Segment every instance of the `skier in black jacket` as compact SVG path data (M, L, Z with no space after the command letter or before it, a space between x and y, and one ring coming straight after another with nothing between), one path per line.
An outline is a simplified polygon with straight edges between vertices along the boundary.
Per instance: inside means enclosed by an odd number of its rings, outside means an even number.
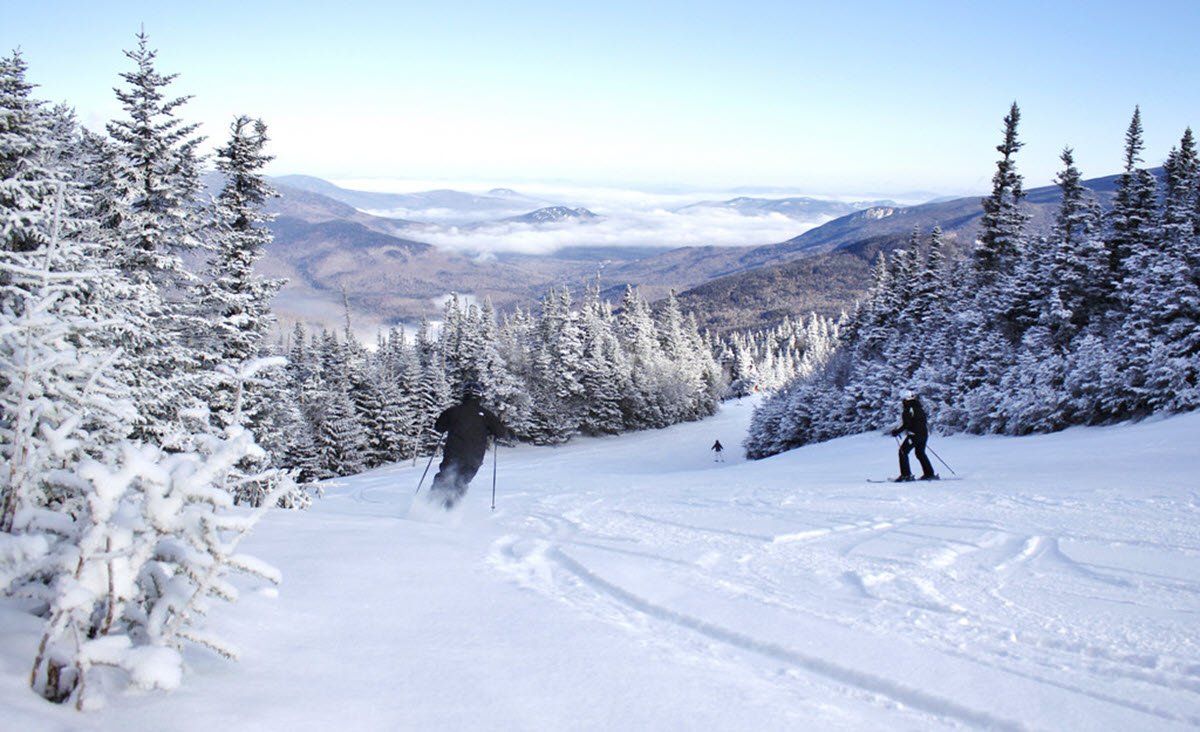
M477 385L467 385L461 403L442 412L433 426L438 433L446 433L443 451L443 458L430 488L429 500L450 509L465 495L469 484L481 466L487 449L488 437L506 437L512 434L495 415L480 404L479 389Z
M928 440L928 427L926 414L916 394L910 391L905 394L902 404L901 425L890 432L891 436L899 436L903 431L908 434L900 446L899 453L900 474L896 481L901 482L915 480L910 468L908 453L914 450L923 470L922 480L937 480L938 478L925 452L925 447Z

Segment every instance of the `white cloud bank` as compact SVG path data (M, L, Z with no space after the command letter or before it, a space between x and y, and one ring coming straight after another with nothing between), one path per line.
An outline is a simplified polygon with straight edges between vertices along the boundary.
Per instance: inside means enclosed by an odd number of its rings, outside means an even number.
M668 249L689 246L751 246L783 242L824 222L805 223L777 213L752 216L717 208L692 209L686 212L675 212L660 208L646 211L625 210L605 212L600 219L537 225L509 222L471 226L430 226L421 230L417 238L446 250L472 254L520 253L525 254L551 254L564 249L583 247L647 247Z
M754 193L721 191L650 192L626 188L532 183L513 184L451 181L372 179L337 180L337 184L350 189L400 193L451 189L486 196L497 187L516 192L501 195L515 196L511 208L483 207L476 210L438 207L394 209L369 213L423 223L409 236L450 251L483 256L503 253L548 254L575 247L627 247L668 249L687 246L754 246L783 242L829 220L828 216L805 221L774 212L744 212L713 206L687 206L703 201L716 202ZM497 220L552 205L586 208L599 216L596 220L535 224ZM848 197L815 196L798 191L771 191L758 197L773 198L807 195L814 198L853 200Z

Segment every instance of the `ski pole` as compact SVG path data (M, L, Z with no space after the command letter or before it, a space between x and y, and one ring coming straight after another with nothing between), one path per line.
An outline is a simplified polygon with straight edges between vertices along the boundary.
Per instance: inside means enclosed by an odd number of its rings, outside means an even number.
M434 458L437 454L445 437L445 432L439 438L439 440L431 454L428 462L419 482L414 496L418 495L425 478L430 468Z
M927 443L926 448L937 458L953 475L957 476L957 474Z
M493 470L492 495L491 510L494 511L496 506L496 484L497 462L498 444L494 438L493 440Z

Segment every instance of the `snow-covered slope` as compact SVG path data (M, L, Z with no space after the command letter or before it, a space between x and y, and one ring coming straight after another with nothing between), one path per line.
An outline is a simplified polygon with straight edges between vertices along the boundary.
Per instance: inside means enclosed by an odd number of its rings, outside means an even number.
M561 448L500 448L497 469L497 510L490 512L491 459L477 478L460 513L445 518L409 508L424 463L393 466L331 483L312 511L270 515L246 548L282 568L286 582L277 594L248 592L237 609L223 608L210 622L244 651L237 665L194 652L186 684L174 694L116 698L109 708L85 717L37 701L22 686L30 635L0 620L0 702L13 729L187 730L648 729L1183 729L1200 722L1200 413L1139 424L1022 438L951 437L931 444L965 479L929 484L867 483L895 473L895 442L879 435L854 436L748 464L736 455L752 406L731 402L713 420L624 437L579 440ZM708 448L719 437L729 461L717 464Z

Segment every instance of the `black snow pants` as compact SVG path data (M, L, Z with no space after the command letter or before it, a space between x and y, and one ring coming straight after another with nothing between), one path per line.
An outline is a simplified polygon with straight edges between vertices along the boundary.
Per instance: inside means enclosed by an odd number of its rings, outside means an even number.
M434 477L430 490L430 499L441 503L448 509L453 507L465 494L471 481L481 467L483 456L467 455L469 456L447 455L439 465L438 473Z
M927 436L909 434L902 443L899 450L900 473L902 477L912 476L908 455L910 451L914 451L923 471L923 478L931 478L935 475L933 467L926 454L925 449L927 441Z

